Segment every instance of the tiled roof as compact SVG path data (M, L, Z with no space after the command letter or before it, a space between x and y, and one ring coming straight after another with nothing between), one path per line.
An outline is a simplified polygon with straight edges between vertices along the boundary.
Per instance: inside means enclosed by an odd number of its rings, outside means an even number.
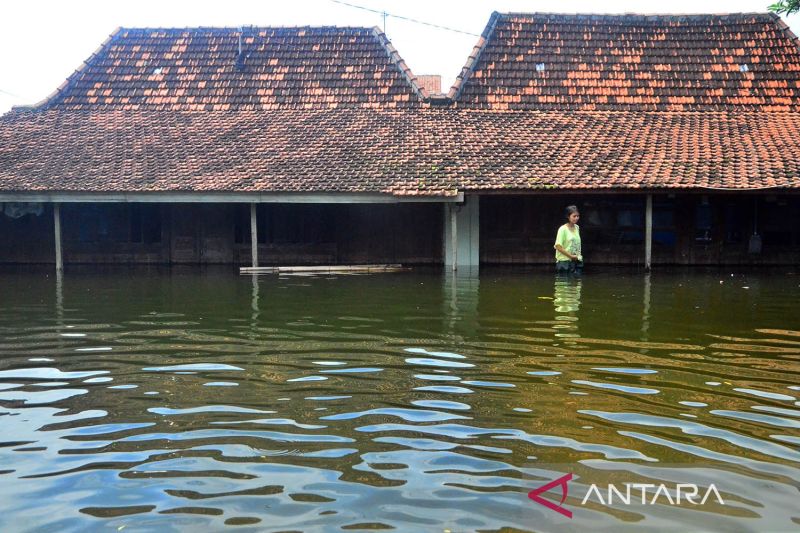
M154 109L187 110L270 109L292 107L319 108L347 106L391 108L418 106L425 95L411 72L384 35L376 28L304 27L136 29L119 29L52 95L43 103L41 107L64 109Z
M784 112L642 112L620 111L531 111L505 112L464 110L455 117L461 136L454 141L461 147L458 186L462 190L545 189L688 189L721 188L725 189L800 188L800 113Z
M495 13L450 93L460 107L502 110L554 109L571 110L713 110L738 109L800 111L800 52L796 38L777 15L753 13L722 15L619 15L501 14Z
M253 192L379 192L403 194L454 194L443 173L431 169L442 157L440 148L419 127L424 117L409 110L393 112L366 109L341 108L320 110L258 110L187 112L141 110L51 111L12 113L0 118L0 190L16 191L146 192L151 191Z
M534 111L512 112L430 109L384 111L354 108L337 109L218 112L171 112L150 110L48 111L10 113L0 119L0 191L145 192L149 191L260 192L380 192L401 195L451 195L458 191L538 189L558 189L800 188L800 112L588 112Z
M360 28L271 28L156 30L119 30L50 98L33 110L12 112L0 118L0 192L357 192L442 196L464 191L487 191L601 189L800 188L800 57L794 38L776 17L761 14L676 16L495 14L452 92L454 106L442 95L427 95L380 31Z

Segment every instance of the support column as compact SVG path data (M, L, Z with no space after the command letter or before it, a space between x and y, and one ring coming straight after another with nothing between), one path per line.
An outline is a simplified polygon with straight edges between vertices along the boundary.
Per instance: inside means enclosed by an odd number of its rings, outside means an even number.
M250 203L250 215L251 237L251 249L252 267L258 267L258 241L257 218L257 203Z
M457 214L460 207L453 204L449 204L450 218L450 231L451 237L450 241L451 251L451 256L458 259L458 218ZM459 261L455 260L452 263L452 270L457 271Z
M645 224L645 267L646 271L651 271L652 255L652 214L653 216L652 194L647 194L646 199Z
M455 271L460 267L466 267L477 268L479 264L479 196L468 196L463 204L446 204L445 211L444 238L444 255L445 265Z
M650 323L651 284L651 274L647 272L644 276L643 305L643 310L641 331L642 333L641 340L645 342L649 340L648 336Z
M61 238L61 228L60 203L54 203L53 206L54 228L55 252L55 261L56 271L59 272L63 271L62 247Z

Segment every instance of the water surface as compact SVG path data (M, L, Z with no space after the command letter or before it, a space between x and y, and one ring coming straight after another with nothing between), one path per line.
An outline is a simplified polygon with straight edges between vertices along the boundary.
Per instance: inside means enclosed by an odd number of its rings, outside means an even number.
M581 279L560 280L545 271L484 269L479 277L428 271L395 274L243 277L228 269L118 269L71 269L58 281L46 269L2 270L0 284L0 530L5 531L351 530L448 531L644 531L790 531L800 529L800 276L780 269L757 272L685 270L644 273L627 270L590 271ZM581 490L600 482L715 483L726 505L580 505ZM575 478L565 505L575 513L570 520L530 500L527 492L571 471Z

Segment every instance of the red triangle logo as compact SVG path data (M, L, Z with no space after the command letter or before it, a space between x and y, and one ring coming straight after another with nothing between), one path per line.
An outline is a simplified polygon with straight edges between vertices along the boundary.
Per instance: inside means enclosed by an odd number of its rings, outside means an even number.
M532 500L571 519L574 514L562 506L568 495L568 487L567 482L572 479L572 473L569 473L538 488L534 489L528 493L528 497ZM557 505L549 500L542 498L540 495L560 485L562 493L560 504Z

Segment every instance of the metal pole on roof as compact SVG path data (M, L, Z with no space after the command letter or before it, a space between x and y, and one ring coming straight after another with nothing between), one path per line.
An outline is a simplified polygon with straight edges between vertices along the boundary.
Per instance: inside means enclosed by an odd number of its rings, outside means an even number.
M53 206L54 228L55 252L55 264L57 273L63 272L62 246L61 239L61 228L60 203L54 203Z
M652 243L652 214L653 216L652 194L647 194L646 199L645 226L645 268L648 273L651 269Z
M258 267L258 239L256 203L250 203L250 215L251 237L251 249L252 267L254 268Z

